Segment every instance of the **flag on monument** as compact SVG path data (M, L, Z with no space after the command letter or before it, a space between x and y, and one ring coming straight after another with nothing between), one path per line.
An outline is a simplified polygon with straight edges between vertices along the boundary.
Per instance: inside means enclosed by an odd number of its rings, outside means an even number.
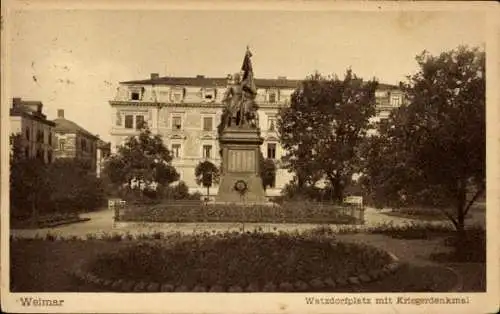
M247 46L247 49L243 62L241 70L243 71L242 84L242 89L253 94L256 94L256 87L254 82L253 71L251 60L252 54Z

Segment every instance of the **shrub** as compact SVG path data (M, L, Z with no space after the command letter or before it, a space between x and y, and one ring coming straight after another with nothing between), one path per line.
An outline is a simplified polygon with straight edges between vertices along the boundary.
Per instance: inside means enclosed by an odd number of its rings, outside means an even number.
M374 234L384 234L390 236L394 238L405 239L429 239L436 236L451 234L454 230L452 226L443 224L423 223L412 222L406 223L402 225L395 225L391 222L389 223L384 223L374 227L368 228L367 232Z
M177 200L181 199L185 199L189 198L189 190L187 186L183 181L180 181L176 184L170 185L165 187L164 191L163 189L163 194L164 198L169 199L173 199Z
M193 222L208 221L231 222L258 222L281 223L320 223L343 224L352 224L357 223L357 219L350 216L344 207L311 203L285 203L282 207L274 206L256 206L220 205L206 205L200 201L196 202L163 204L154 206L131 206L124 211L121 220L127 221L170 222Z
M91 173L87 165L77 161L71 160L58 159L49 166L48 175L49 180L52 186L52 192L49 197L53 210L60 212L77 212L83 210L93 210L101 206L104 201L104 187L101 180Z

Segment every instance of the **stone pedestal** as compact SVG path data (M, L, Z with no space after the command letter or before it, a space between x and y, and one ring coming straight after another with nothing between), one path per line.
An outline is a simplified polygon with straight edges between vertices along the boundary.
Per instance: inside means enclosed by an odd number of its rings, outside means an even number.
M215 202L220 203L257 204L266 204L267 200L260 176L260 145L264 142L260 135L260 130L255 128L235 126L237 127L228 127L224 130L220 139L220 143L222 151L222 169L218 192ZM244 188L244 193L239 192L237 188Z

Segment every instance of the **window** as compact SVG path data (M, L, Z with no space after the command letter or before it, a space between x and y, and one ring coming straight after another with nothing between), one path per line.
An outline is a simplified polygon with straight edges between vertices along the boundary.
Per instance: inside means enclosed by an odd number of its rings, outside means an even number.
M86 152L87 150L87 144L86 140L82 138L81 141L81 150Z
M65 149L65 141L64 139L60 139L59 142L59 150L64 151Z
M275 103L277 98L277 96L276 92L272 91L273 92L269 92L268 99L270 103Z
M275 131L276 123L276 118L274 117L269 117L268 120L268 130L271 131Z
M375 93L375 97L378 98L386 97L387 96L387 92L383 91L376 91Z
M25 134L26 132L26 138L29 142L30 138L30 135L31 131L29 127L27 127L26 130Z
M26 147L25 150L25 157L28 158L30 157L30 151L28 147Z
M391 106L395 107L399 107L401 104L401 97L399 96L392 96L391 99Z
M181 130L182 128L182 120L180 116L174 116L172 119L172 129L175 130Z
M42 130L38 130L37 133L37 142L42 143L43 143L43 140L44 134Z
M213 89L205 89L204 92L204 99L207 100L211 100L215 99L215 90Z
M184 90L182 89L173 89L171 95L171 99L172 101L177 103L182 101L184 94Z
M212 131L213 127L213 118L211 117L204 117L203 120L203 130L206 131Z
M172 144L172 154L174 158L178 158L180 157L180 153L181 145L179 144Z
M271 159L275 159L276 157L276 144L274 143L269 143L267 146L267 158Z
M212 158L211 157L212 145L203 145L203 158L208 159Z
M134 118L136 118L136 129L139 130L143 128L144 126L145 128L145 121L144 116L140 115L138 115Z
M48 163L51 163L53 159L52 152L50 149L48 152Z
M130 129L134 128L133 127L133 115L126 115L125 118L125 128Z
M116 114L116 124L117 126L121 126L122 124L122 119L121 114L122 113L118 112Z
M140 93L138 92L132 92L131 95L131 100L140 100Z
M51 147L52 143L52 132L49 132L48 142L48 146L49 144Z

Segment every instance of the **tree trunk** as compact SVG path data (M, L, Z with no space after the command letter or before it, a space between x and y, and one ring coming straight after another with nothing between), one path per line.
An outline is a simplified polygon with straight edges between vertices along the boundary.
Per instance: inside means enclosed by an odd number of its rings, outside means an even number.
M302 190L302 189L304 185L304 179L301 174L297 175L297 187L299 191Z
M457 221L456 226L458 239L459 243L461 243L465 236L465 217L466 197L467 188L466 190L466 184L467 183L462 180L459 184L457 204L457 209L456 207L457 213Z
M344 188L342 184L339 179L336 184L335 183L334 190L335 200L339 202L340 203L342 203L343 200Z
M32 211L31 220L33 227L37 227L38 223L38 212L36 204L36 197L35 195L32 199L31 206Z
M343 199L344 187L342 183L339 175L335 175L329 177L331 185L333 190L332 192L333 200L342 203Z

